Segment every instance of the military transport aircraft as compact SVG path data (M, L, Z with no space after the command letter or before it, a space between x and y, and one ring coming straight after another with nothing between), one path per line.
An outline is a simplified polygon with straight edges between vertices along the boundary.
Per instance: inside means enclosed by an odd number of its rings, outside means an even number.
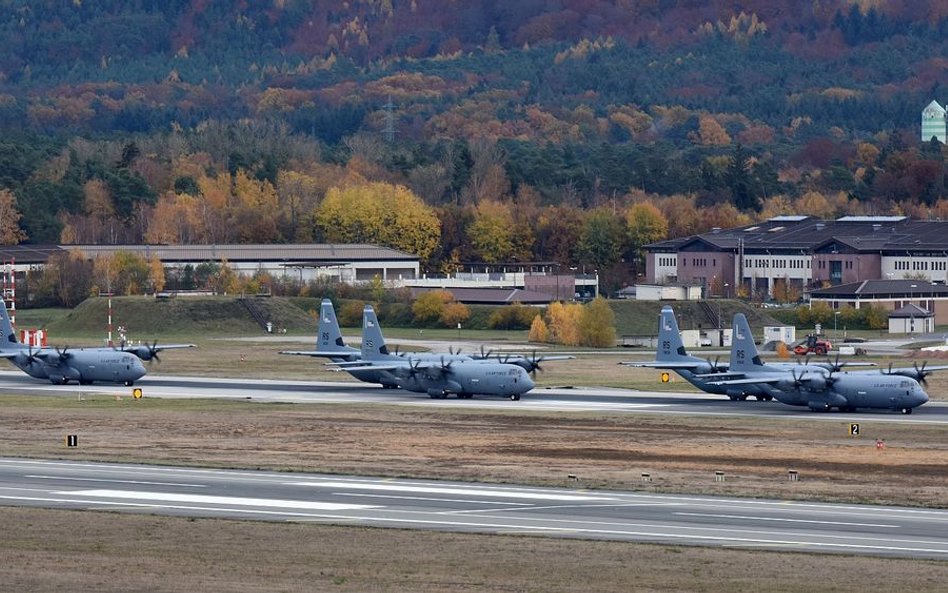
M389 353L372 305L366 305L363 312L363 330L361 352L361 360L335 363L339 368L364 381L371 376L409 391L427 393L432 399L442 399L453 393L463 400L476 395L501 395L515 401L520 399L522 394L531 390L535 384L524 367L511 363L495 362L491 360L458 360L419 358L413 355L398 356Z
M331 299L322 299L321 305L319 326L317 332L316 351L280 351L279 354L326 358L336 363L356 362L362 360L362 350L345 345ZM349 373L358 380L369 383L380 384L386 388L399 388L399 384L390 373L366 367L361 369L354 369ZM420 353L412 357L416 359L428 359L449 362L462 362L473 361L472 357L453 353L438 356Z
M689 355L685 349L673 309L667 305L662 308L659 318L658 347L654 361L619 363L628 366L673 370L692 385L708 393L727 395L732 401L742 401L752 396L761 401L771 401L773 397L769 390L752 383L739 383L729 384L719 383L720 378L740 378L740 376L728 375L729 363ZM838 370L844 366L876 366L872 363L847 361L842 363L837 358L837 362L802 362L789 363L783 362L771 363L773 369L791 370L811 367L826 370Z
M305 356L326 358L334 362L350 362L362 359L362 350L345 345L331 299L322 299L319 326L317 332L316 351L280 351L279 354ZM518 365L531 374L543 369L539 364L544 361L574 359L572 355L530 356L513 353L496 353L491 350L486 350L482 347L481 351L472 355L461 354L460 350L445 353L427 352L411 353L410 357L414 360L455 363L488 360ZM398 388L398 384L386 373L373 372L366 370L352 375L365 382L381 384L387 388ZM405 357L407 353L398 353L396 348L396 356Z
M914 408L928 402L928 396L919 383L932 371L947 368L948 365L926 368L924 364L920 367L870 371L838 372L838 366L829 369L813 365L779 367L762 362L745 316L739 312L734 318L730 367L723 378L706 377L710 384L722 386L751 385L771 395L782 403L798 406L807 406L814 411L828 411L835 407L845 412L860 408L875 408L899 410L904 414L910 414Z
M0 358L5 358L32 377L47 380L55 384L66 384L73 379L83 386L98 382L122 383L129 386L147 373L141 360L160 360L157 353L163 349L193 347L193 344L181 344L158 347L157 342L149 345L108 348L99 347L71 349L67 346L61 349L44 347L36 348L20 343L11 322L4 302L0 301L0 330L3 340L0 344Z
M737 392L744 393L753 387L732 388L733 395L728 393L728 387L717 385L712 385L707 377L727 370L727 363L722 364L687 354L681 336L673 309L669 306L663 306L659 318L658 345L655 361L631 362L620 362L619 364L630 366L673 370L691 384L701 390L709 393L727 395L733 400L738 399ZM761 394L762 398L768 398L768 394Z

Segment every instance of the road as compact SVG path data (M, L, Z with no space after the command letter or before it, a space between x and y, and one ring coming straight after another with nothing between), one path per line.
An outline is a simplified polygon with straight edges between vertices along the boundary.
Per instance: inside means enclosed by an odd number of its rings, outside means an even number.
M10 505L272 521L316 522L348 525L679 544L687 544L906 557L948 560L948 511L943 510L624 492L503 486L488 484L386 479L334 475L296 474L0 458L0 504Z
M181 377L149 375L137 383L146 397L171 398L216 398L237 399L256 402L311 403L347 403L508 409L513 408L529 411L569 411L741 417L759 417L829 421L869 420L883 422L948 425L948 402L929 402L908 416L886 410L863 410L853 413L815 413L803 408L787 406L778 402L733 402L722 396L699 393L652 392L604 388L538 388L528 393L518 403L498 398L489 398L432 400L423 394L381 388L362 383L264 380L221 378ZM34 379L16 371L0 371L0 392L44 394L81 398L97 394L131 397L132 388L119 385L61 386Z

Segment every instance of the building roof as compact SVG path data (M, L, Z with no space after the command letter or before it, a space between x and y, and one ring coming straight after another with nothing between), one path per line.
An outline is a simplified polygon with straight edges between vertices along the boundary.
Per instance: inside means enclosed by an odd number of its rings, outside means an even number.
M119 251L136 253L147 258L155 254L162 262L171 263L220 261L225 259L231 262L277 262L291 266L337 265L354 262L399 262L414 263L418 261L418 257L399 250L367 244L286 244L162 245L45 245L20 244L12 246L0 246L0 262L14 261L18 264L44 264L53 254L79 250L88 257L93 258L98 255L111 255Z
M358 261L416 261L418 257L394 249L365 244L253 244L239 245L62 245L64 249L79 250L90 256L101 254L112 254L118 251L128 251L148 257L155 256L165 262L217 261L225 259L231 262L249 261L304 262L344 263Z
M934 313L931 312L914 304L909 303L900 308L890 312L888 316L890 318L902 318L906 319L911 318L923 318L934 317Z
M500 305L517 303L528 305L549 304L554 298L550 294L514 288L452 288L446 289L422 287L412 287L412 296L416 297L432 290L446 290L452 294L457 301L469 304L489 304Z
M762 222L729 229L715 229L708 233L654 243L645 247L653 252L696 251L717 251L736 252L741 249L746 254L759 254L772 252L811 254L823 247L828 251L837 245L856 252L871 252L893 255L917 253L935 254L948 256L948 221L911 220L903 216L847 216L834 220L823 220L812 217L780 216Z
M948 286L941 284L933 284L927 281L900 279L896 280L867 280L824 288L811 291L811 298L823 300L830 299L846 299L850 300L861 299L886 298L948 298Z
M923 109L923 113L929 111L936 111L943 115L946 113L946 109L941 106L935 99L930 104Z
M64 251L60 246L48 244L22 244L14 245L0 246L0 261L5 262L14 261L19 264L44 264L53 254L60 253Z

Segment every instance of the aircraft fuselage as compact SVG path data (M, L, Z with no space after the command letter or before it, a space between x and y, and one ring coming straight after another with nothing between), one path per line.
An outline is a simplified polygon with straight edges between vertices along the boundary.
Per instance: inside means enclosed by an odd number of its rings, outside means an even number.
M146 374L146 370L138 357L130 353L109 349L94 348L69 350L61 354L47 349L32 352L32 358L27 351L8 359L17 367L32 377L40 379L45 379L57 384L63 384L74 381L84 384L100 382L120 383L130 385ZM46 355L44 360L41 355Z

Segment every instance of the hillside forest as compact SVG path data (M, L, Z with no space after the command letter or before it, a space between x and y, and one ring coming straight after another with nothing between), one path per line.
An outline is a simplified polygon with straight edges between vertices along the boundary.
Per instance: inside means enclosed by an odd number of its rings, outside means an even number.
M451 273L468 262L548 262L598 271L607 294L642 274L642 245L779 215L903 214L920 218L948 217L948 152L938 140L920 139L921 110L933 100L948 103L948 3L936 0L729 0L523 0L516 2L444 0L247 0L239 2L208 0L2 0L0 8L0 240L3 244L368 242L416 253L428 274Z

